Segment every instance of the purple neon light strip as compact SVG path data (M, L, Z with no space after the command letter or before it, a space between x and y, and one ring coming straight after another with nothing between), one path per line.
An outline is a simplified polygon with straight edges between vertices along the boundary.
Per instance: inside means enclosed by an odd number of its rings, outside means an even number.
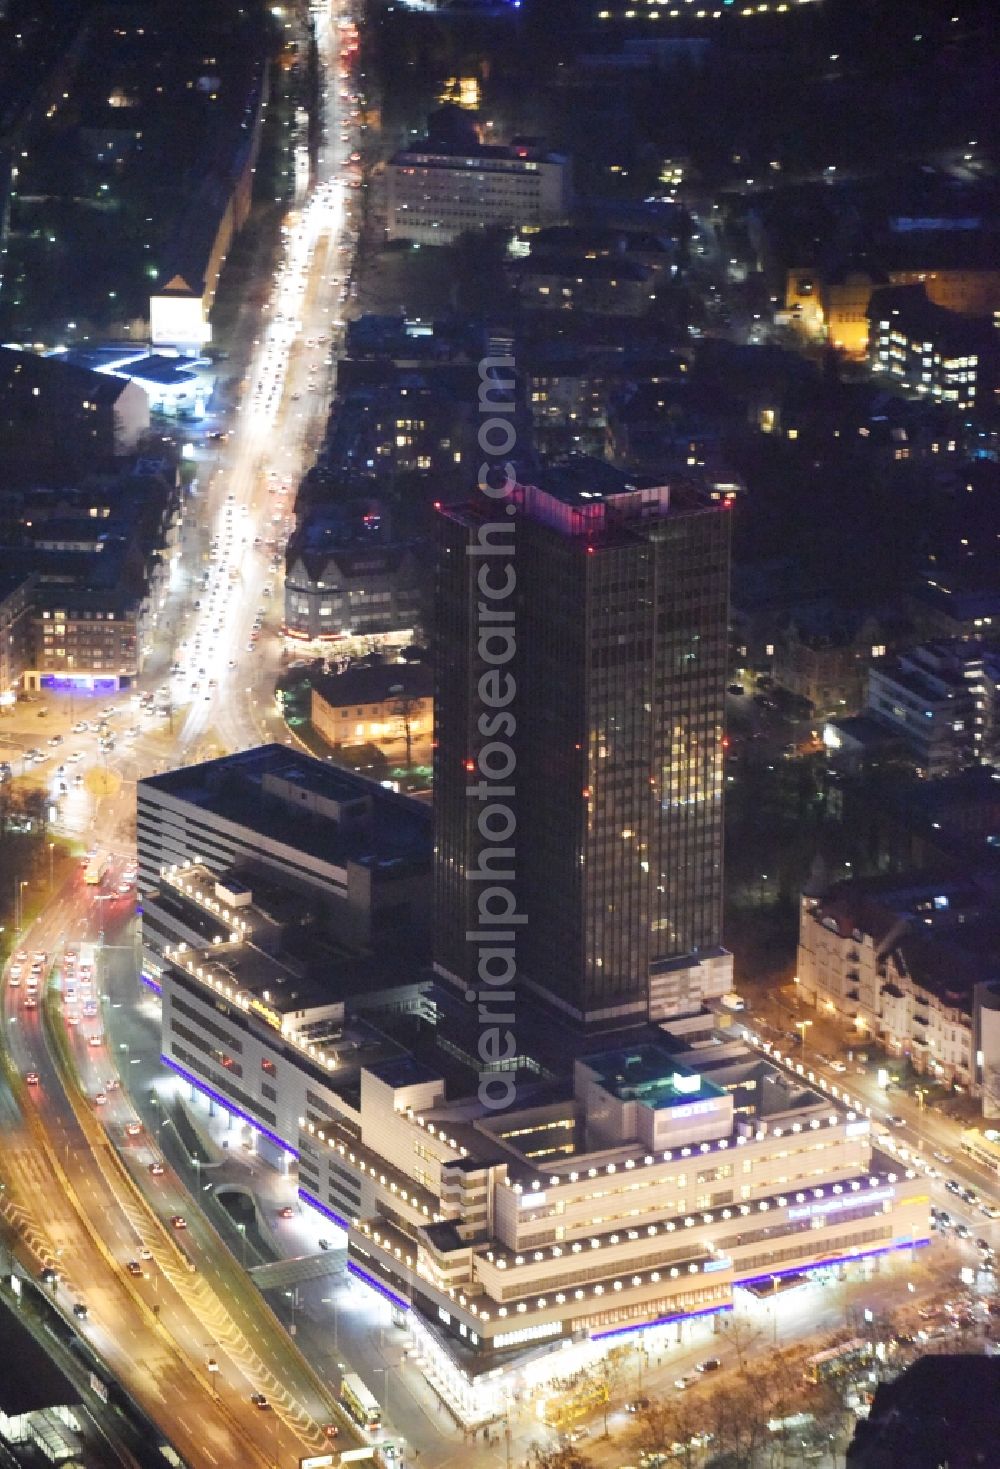
M371 1288L386 1299L398 1309L406 1311L411 1309L410 1303L398 1296L387 1287L349 1259L347 1266L348 1272L357 1276Z
M167 1056L161 1053L161 1061L196 1089L217 1103L226 1111L246 1122L255 1131L266 1137L292 1156L298 1158L299 1154L297 1149L262 1125L228 1099L224 1097L202 1081L194 1076Z
M619 1336L679 1322L717 1314L734 1309L729 1303L688 1313L680 1313L675 1315L656 1318L652 1320L628 1325L593 1334L592 1341Z
M795 1275L808 1275L820 1269L849 1264L859 1260L870 1258L905 1249L920 1248L930 1243L929 1238L908 1240L871 1250L842 1255L815 1262L809 1265L768 1272L763 1274L740 1278L732 1284L742 1286L755 1284Z
M340 1216L313 1196L299 1185L297 1193L307 1204L346 1232L350 1229L350 1223Z
M162 994L162 987L160 983L145 974L140 974L140 978L142 983L158 994Z
M744 1277L734 1281L733 1285L744 1286L796 1275L808 1275L820 1269L839 1264L848 1264L855 1261L905 1249L920 1248L930 1243L928 1238L898 1243L877 1249L847 1256L839 1256L804 1267L796 1267L752 1277ZM622 1335L731 1310L732 1306L727 1304L694 1312L659 1318L650 1321L629 1325L593 1335L593 1340Z

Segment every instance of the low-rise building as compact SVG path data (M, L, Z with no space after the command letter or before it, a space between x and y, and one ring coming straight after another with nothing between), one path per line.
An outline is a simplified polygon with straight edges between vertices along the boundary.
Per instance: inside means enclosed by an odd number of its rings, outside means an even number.
M982 1059L976 1055L977 999L981 987L1000 977L1000 941L992 917L992 899L989 886L970 878L936 877L923 873L865 880L838 884L822 897L806 896L802 899L797 966L797 990L806 1003L853 1025L860 1041L870 1035L892 1054L907 1057L917 1070L946 1083L954 1082L979 1094L982 1086Z
M10 570L0 577L0 708L5 702L11 702L31 657L31 621L37 575L31 570Z
M996 380L996 334L990 319L966 317L936 305L929 299L925 283L877 289L872 293L868 308L869 334L868 358L872 371L911 392L968 411L989 406L989 399Z
M470 123L458 132L453 126L443 129L432 126L430 135L421 143L396 153L386 165L387 228L389 240L410 240L423 245L450 245L462 233L486 227L547 225L563 220L568 212L570 193L570 165L567 157L549 152L535 140L513 140L509 145L483 144Z
M286 550L284 635L298 643L324 646L374 638L388 644L407 645L414 639L422 620L420 569L414 545L383 536L380 529L329 515L316 514L291 538Z
M145 779L138 786L137 841L139 886L144 895L159 887L177 869L197 865L222 880L237 870L262 887L285 888L306 906L314 925L335 935L341 947L362 952L406 931L409 952L418 954L427 923L431 845L429 808L362 777L274 744ZM158 963L156 941L148 943L152 964ZM144 925L144 945L154 925Z
M406 753L408 765L415 746L429 754L433 730L433 676L429 665L418 662L380 662L357 664L334 676L314 679L311 692L311 721L316 732L333 747L371 743L384 751Z
M655 294L653 271L649 267L630 260L612 257L535 255L534 251L527 259L517 261L510 271L512 282L523 307L536 311L586 313L597 315L640 317L649 310Z
M1000 654L980 643L956 641L920 645L899 656L874 663L869 671L867 712L900 735L908 747L918 772L930 777L950 774L972 764L992 761L995 751L998 727L998 686L1000 682Z
M59 358L0 347L0 462L16 475L36 475L59 471L75 472L107 467L117 458L134 451L149 428L149 400L139 384L77 366Z

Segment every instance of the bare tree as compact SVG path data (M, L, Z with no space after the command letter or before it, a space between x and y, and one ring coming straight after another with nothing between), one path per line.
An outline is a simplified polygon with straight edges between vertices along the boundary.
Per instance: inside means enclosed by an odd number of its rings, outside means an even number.
M401 725L405 744L405 765L408 772L412 769L413 724L415 716L419 713L421 700L401 690L393 696L392 712Z
M745 1375L747 1364L761 1343L764 1333L758 1324L747 1318L730 1315L722 1327L725 1337L736 1353L738 1370L741 1375Z
M593 1461L573 1446L546 1448L536 1445L532 1449L531 1469L594 1469Z

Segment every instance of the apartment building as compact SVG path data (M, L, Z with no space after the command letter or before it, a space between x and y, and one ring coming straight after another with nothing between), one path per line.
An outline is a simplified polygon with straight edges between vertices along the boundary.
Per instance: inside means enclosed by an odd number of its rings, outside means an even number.
M824 897L802 897L796 980L802 1000L854 1026L860 1040L871 1035L893 1055L907 1057L916 1069L943 1083L954 1083L980 1094L983 1059L976 1053L983 987L1000 978L1000 946L992 929L990 894L976 881L929 877L924 872L909 879L899 876L838 884Z
M870 667L866 711L903 740L919 773L931 777L947 775L973 764L989 762L995 754L997 729L997 689L1000 682L1000 655L984 643L973 641L943 641L919 645L893 659L880 660Z
M541 226L560 222L568 212L570 191L570 165L567 157L546 151L536 143L515 141L508 145L485 145L473 136L451 142L427 140L422 144L397 153L386 164L387 224L389 240L409 240L422 245L447 245L464 232L494 226Z
M868 357L873 372L914 393L965 411L987 407L996 378L995 328L988 318L969 318L936 305L929 299L924 283L874 290L868 307L869 335Z

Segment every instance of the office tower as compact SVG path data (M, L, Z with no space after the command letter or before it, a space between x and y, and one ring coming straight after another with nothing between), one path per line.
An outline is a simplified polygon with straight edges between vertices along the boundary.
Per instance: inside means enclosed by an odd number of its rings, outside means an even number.
M642 482L597 461L578 459L543 470L536 484L514 486L516 681L515 862L518 909L527 917L517 936L517 980L579 1022L610 1026L674 1013L729 988L730 960L721 948L723 732L728 607L729 509L689 489ZM482 882L468 877L483 863L476 802L466 794L479 745L477 684L484 669L470 625L477 615L476 580L483 557L464 554L492 509L487 498L444 512L439 586L438 761L436 772L436 957L439 970L471 981L471 946L460 946Z

